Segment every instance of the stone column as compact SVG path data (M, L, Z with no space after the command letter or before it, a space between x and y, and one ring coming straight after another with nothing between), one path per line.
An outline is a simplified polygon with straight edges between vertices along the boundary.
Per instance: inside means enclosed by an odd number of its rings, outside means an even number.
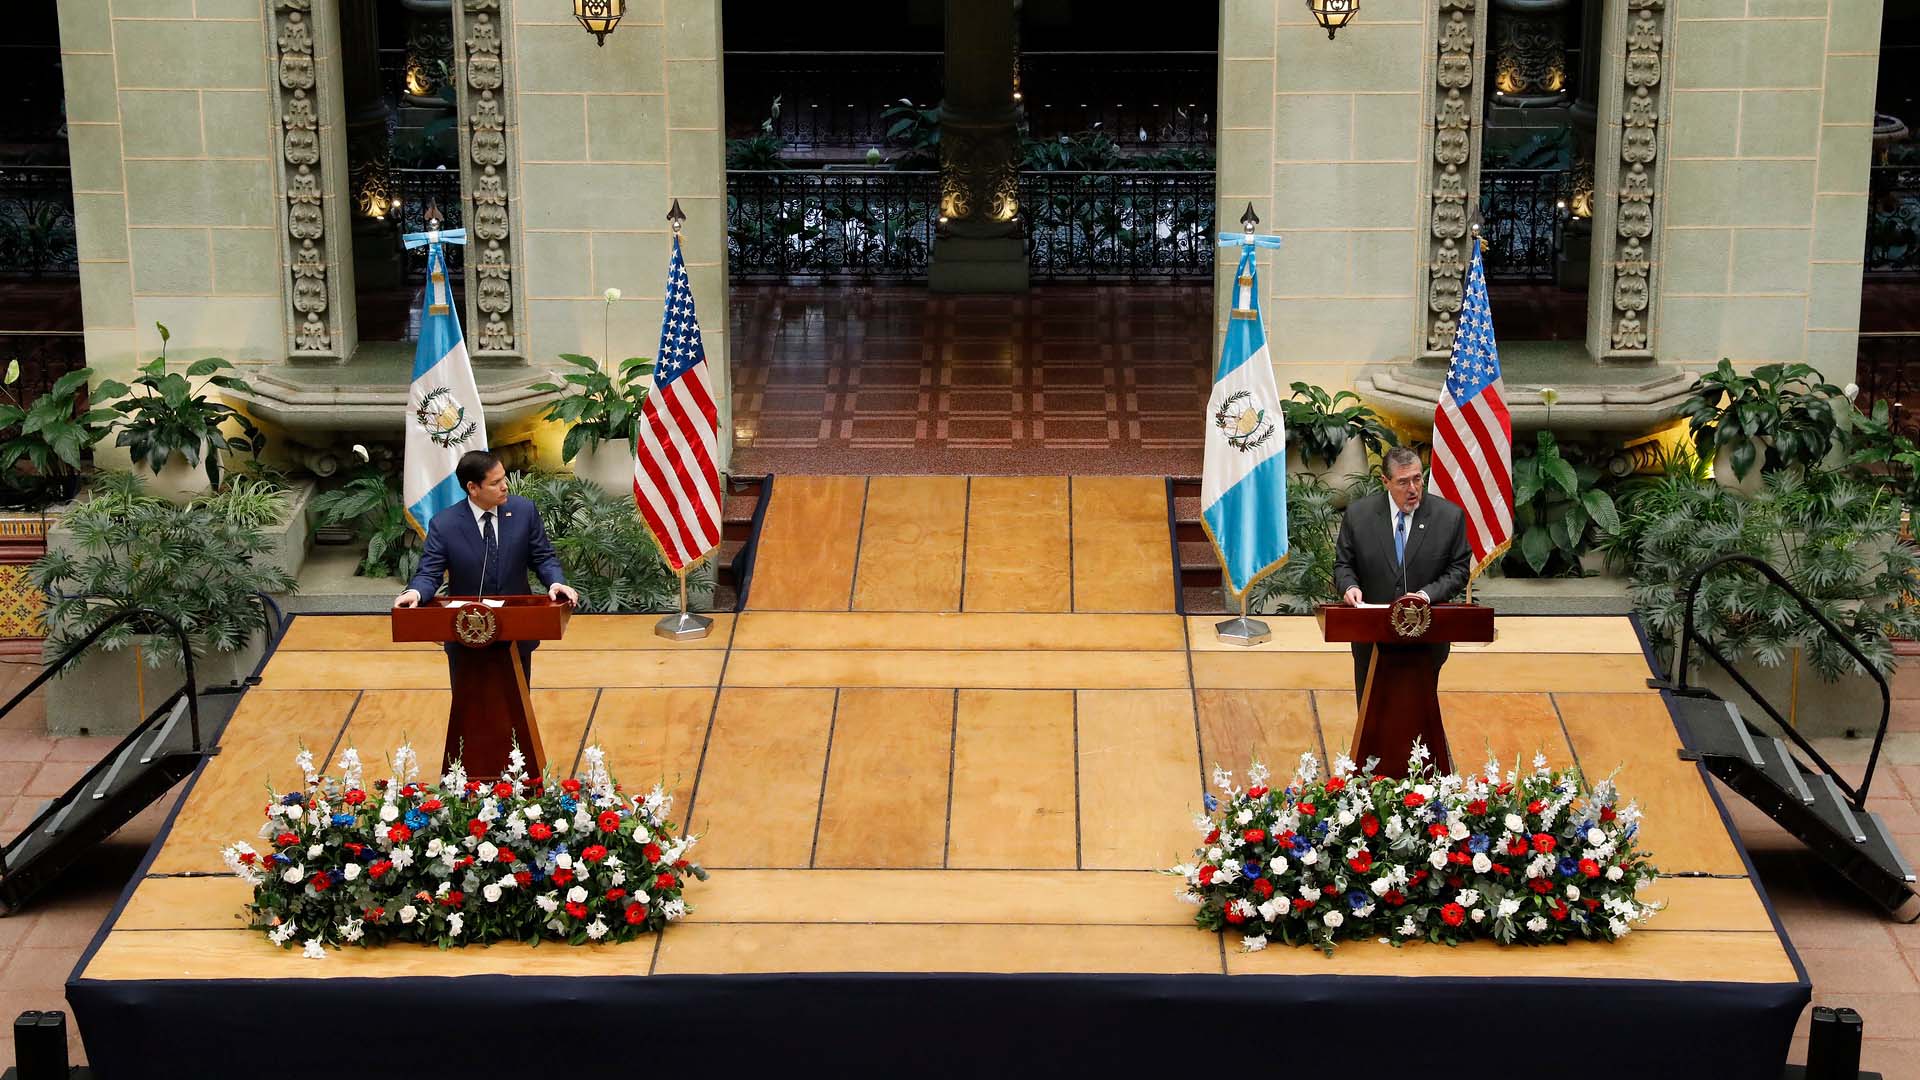
M375 0L343 0L340 6L342 81L345 98L355 276L359 283L380 289L399 284L400 272L392 226L392 195L388 133L390 111L380 84L378 49L378 13Z
M1518 107L1535 107L1563 102L1568 91L1566 65L1566 16L1572 0L1495 0L1491 14L1491 43L1495 64L1494 85L1503 105Z
M1014 0L948 0L945 16L945 85L941 111L941 222L931 256L929 287L936 291L1020 292L1028 288L1028 268L1024 239L1019 235L1017 173L1019 107L1012 99L1016 49L1016 5Z

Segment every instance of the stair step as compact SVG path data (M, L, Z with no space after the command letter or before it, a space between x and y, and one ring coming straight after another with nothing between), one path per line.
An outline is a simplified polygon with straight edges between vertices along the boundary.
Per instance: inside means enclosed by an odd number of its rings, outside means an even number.
M1783 764L1791 785L1802 804L1813 804L1816 798L1807 785L1805 771L1784 742L1778 738L1771 740L1776 755Z
M1895 843L1884 822L1877 813L1869 811L1867 816L1873 841L1884 850L1899 876L1905 881L1911 883L1916 881L1915 869Z
M1217 574L1220 564L1211 542L1204 539L1196 540L1183 539L1177 541L1179 566L1183 572L1191 570L1211 570Z
M1196 494L1191 496L1184 496L1176 495L1173 500L1173 519L1178 524L1198 523L1201 518L1201 501L1199 496Z
M1846 833L1858 845L1866 842L1867 837L1852 807L1848 802L1831 775L1822 773L1817 779L1828 800L1823 809L1830 807L1839 817Z

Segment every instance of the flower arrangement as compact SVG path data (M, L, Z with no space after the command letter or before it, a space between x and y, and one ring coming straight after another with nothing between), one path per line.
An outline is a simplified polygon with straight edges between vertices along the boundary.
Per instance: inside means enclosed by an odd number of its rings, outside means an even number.
M241 841L222 850L227 867L254 887L251 921L279 946L303 942L308 957L325 956L324 947L409 941L449 946L507 940L628 941L689 913L681 894L688 876L706 880L706 870L686 858L698 837L680 837L667 817L672 799L657 785L644 796L626 796L608 773L600 747L586 748L584 776L558 781L527 775L519 748L512 749L507 775L490 784L469 779L457 763L436 785L420 783L415 752L405 745L393 756L393 777L366 787L357 750L342 753L339 778L316 774L311 752L303 749L296 760L305 777L305 789L278 796L266 808L265 851Z
M1634 846L1640 813L1636 804L1619 807L1611 779L1584 788L1577 770L1551 771L1539 755L1525 774L1489 762L1484 776L1435 775L1426 747L1416 744L1406 779L1381 778L1358 770L1343 755L1324 779L1312 754L1306 754L1289 787L1272 790L1267 768L1255 762L1243 789L1229 771L1216 767L1212 779L1225 798L1208 793L1196 824L1206 836L1194 862L1170 869L1187 883L1180 897L1199 906L1195 923L1206 930L1236 930L1248 952L1264 948L1271 940L1315 946L1331 955L1338 939L1423 940L1450 945L1486 937L1504 944L1562 943L1577 937L1611 941L1623 936L1658 910L1634 894L1659 873Z

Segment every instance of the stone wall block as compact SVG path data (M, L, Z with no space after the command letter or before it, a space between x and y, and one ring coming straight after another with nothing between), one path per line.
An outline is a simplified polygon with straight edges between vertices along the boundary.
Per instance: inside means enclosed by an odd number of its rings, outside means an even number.
M139 295L169 295L204 296L212 291L212 282L208 230L204 228L137 228L129 231L135 290Z
M1808 260L1813 231L1804 229L1735 229L1732 265L1732 291L1738 293L1805 293L1808 288Z
M144 21L119 19L115 27L117 71L121 88L166 89L256 89L264 80L263 56L267 48L262 23L193 20L173 21Z
M667 160L667 97L658 95L640 96L588 96L587 102L589 158L596 161L663 162ZM704 126L717 132L718 122ZM683 96L677 92L670 97L677 101ZM684 96L690 99L703 96L690 93Z
M118 94L118 106L123 128L124 152L128 158L157 157L196 157L206 153L202 135L201 93L197 91L151 91L129 90Z

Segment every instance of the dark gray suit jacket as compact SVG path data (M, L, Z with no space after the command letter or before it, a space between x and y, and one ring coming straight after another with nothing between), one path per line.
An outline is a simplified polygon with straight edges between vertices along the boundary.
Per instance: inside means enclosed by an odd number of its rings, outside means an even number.
M1465 533L1464 513L1460 507L1428 491L1410 520L1403 568L1395 559L1390 497L1383 490L1353 502L1346 511L1337 537L1333 576L1337 597L1357 585L1368 603L1389 603L1404 594L1424 590L1434 604L1449 601L1464 589L1470 574L1471 554Z

